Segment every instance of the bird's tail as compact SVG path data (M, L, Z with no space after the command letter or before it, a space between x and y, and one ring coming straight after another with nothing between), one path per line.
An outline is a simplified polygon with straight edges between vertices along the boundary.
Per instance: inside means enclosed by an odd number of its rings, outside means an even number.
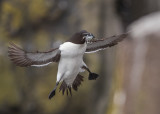
M63 96L66 90L67 95L67 97L69 92L72 97L72 91L71 86L68 86L65 81L63 81L59 89L59 91L63 90L62 91ZM72 88L76 91L79 89L77 88L81 85L81 81L82 82L84 77L79 74L78 74L72 85Z

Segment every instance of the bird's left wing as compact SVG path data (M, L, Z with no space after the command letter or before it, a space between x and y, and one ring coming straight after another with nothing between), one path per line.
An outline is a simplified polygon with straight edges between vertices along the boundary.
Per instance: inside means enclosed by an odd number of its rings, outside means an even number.
M24 67L31 66L43 66L47 65L52 62L58 62L60 58L60 52L59 48L56 48L49 51L43 52L28 52L15 45L14 43L10 43L10 46L8 48L8 55L11 60L12 61L18 66Z
M107 38L101 39L97 39L87 44L87 47L85 53L93 53L100 50L107 49L105 48L113 46L117 44L119 44L117 43L123 40L123 39L128 37L128 33L123 33L125 34L119 34L121 35L114 36Z

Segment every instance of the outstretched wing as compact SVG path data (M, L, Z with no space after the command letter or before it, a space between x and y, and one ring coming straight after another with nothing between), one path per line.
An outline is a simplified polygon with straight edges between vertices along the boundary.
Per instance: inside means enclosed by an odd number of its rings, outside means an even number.
M15 45L14 43L10 43L10 46L8 48L8 54L10 55L8 55L11 60L12 61L18 66L24 67L31 66L43 66L47 65L52 62L58 62L60 58L60 50L58 48L50 50L51 51L43 52L28 52Z
M113 45L119 44L117 43L123 40L123 39L128 37L128 35L126 32L125 34L121 34L121 35L114 36L107 38L94 40L93 42L87 44L87 48L85 52L86 53L93 53L97 51L102 50L108 47L115 46Z

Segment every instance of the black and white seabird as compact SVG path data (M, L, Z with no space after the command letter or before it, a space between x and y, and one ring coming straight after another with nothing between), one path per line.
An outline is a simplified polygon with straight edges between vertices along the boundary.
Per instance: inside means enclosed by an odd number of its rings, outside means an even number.
M62 44L57 48L49 50L50 51L42 52L37 51L35 52L28 52L15 45L14 43L10 43L8 50L9 56L11 60L12 61L18 66L24 67L31 66L44 66L49 64L53 62L58 62L58 69L56 85L53 90L49 95L49 99L51 99L55 94L56 89L59 83L62 82L62 83L59 89L64 94L65 90L67 94L67 96L69 92L71 96L72 95L71 88L72 88L76 91L83 80L83 76L80 75L80 72L84 72L85 70L89 72L89 76L88 79L91 80L95 80L98 76L98 74L94 73L92 73L83 60L83 55L86 53L92 53L97 51L102 50L115 45L119 42L121 41L129 35L127 34L122 34L115 36L114 36L107 38L101 39L97 39L90 33L85 30L76 33L67 41Z

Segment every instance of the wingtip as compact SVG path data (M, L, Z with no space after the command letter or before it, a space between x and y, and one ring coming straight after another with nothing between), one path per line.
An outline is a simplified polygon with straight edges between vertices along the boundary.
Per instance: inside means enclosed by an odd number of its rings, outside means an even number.
M121 37L121 39L124 39L128 37L129 35L128 31L127 33L124 33L117 36Z
M8 49L12 47L13 47L14 42L13 44L13 42L9 42L8 45Z
M129 33L127 31L126 33L120 34L116 36L113 37L120 37L117 39L117 43L116 43L117 45L119 41L120 42L129 37ZM115 44L114 43L114 45L115 45Z
M9 42L8 49L8 55L9 59L17 66L24 67L28 66L26 64L26 61L24 55L25 51L12 42Z
M125 32L127 33L123 33L122 35L124 38L128 38L130 36L130 32Z

